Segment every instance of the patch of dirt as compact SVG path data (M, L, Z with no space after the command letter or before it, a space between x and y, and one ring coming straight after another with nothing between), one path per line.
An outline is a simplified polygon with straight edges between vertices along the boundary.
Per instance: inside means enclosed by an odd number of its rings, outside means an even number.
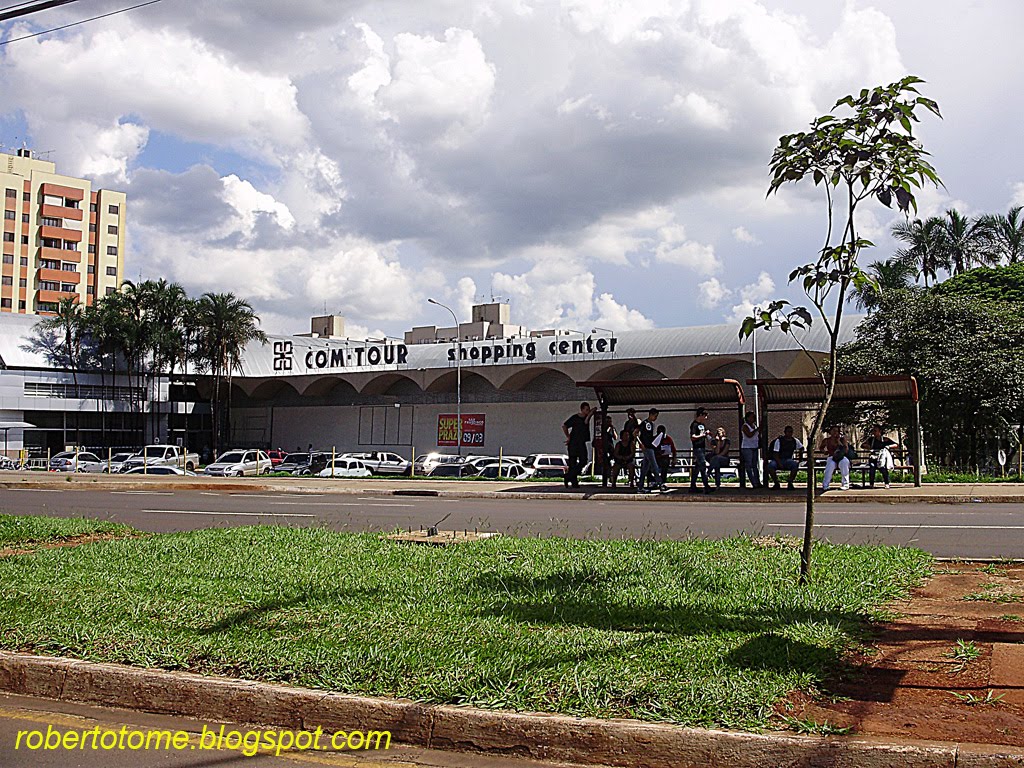
M97 542L127 538L136 538L140 534L98 533L90 533L71 536L57 540L37 542L24 542L20 548L8 548L0 549L0 557L31 554L41 550L80 546Z
M844 728L857 735L1003 745L1024 747L1024 604L1024 566L991 566L976 564L960 564L940 570L908 600L891 606L902 618L876 626L869 648L852 659L849 669L832 681L820 697L794 694L776 708L780 719L786 717Z

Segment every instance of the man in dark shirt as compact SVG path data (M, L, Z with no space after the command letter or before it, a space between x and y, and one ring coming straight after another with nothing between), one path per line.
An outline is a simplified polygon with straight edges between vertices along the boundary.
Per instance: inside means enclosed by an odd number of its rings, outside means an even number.
M652 492L659 489L663 491L668 490L661 477L657 456L657 448L659 443L655 423L660 412L655 408L651 408L647 419L639 424L639 437L643 452L643 458L638 488L640 492ZM649 475L652 479L645 491L644 485Z
M640 423L636 417L636 411L633 407L626 410L627 416L623 429L628 435L627 445L633 457L633 461L629 473L629 488L635 488L637 480L637 472L639 468L639 464L636 460L636 448L638 441Z
M769 459L768 464L768 478L772 480L774 489L778 490L780 486L778 476L778 469L789 470L787 488L792 491L799 466L799 462L795 456L798 451L802 451L804 447L800 441L794 437L794 431L792 426L786 426L783 435L777 438L771 445L768 452Z
M568 465L563 481L565 486L571 485L575 488L579 487L579 473L588 460L588 445L591 438L589 424L592 413L590 405L584 401L580 406L580 411L565 421L562 426L565 435L568 457Z
M710 493L711 489L708 479L708 468L706 456L708 430L706 424L708 413L706 409L700 407L696 412L695 418L690 427L689 432L691 441L692 457L690 472L690 493L697 493L697 475L700 474L705 493Z

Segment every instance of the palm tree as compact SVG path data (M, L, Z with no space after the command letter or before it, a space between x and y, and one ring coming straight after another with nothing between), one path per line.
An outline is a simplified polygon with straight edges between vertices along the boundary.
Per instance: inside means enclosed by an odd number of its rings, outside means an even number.
M180 285L161 279L156 281L147 281L141 284L143 307L147 328L145 342L150 360L150 371L156 379L156 388L158 393L161 374L173 376L176 364L183 359L186 340L184 318L190 302L185 291ZM151 417L151 426L153 433L157 433L159 415L154 408Z
M869 265L866 270L873 279L873 283L855 287L851 294L851 299L855 301L858 308L870 312L878 307L884 297L899 291L907 291L912 289L916 271L915 267L906 261L898 258L891 258L884 261L876 261Z
M267 336L258 326L260 320L248 302L230 293L205 293L196 303L197 348L196 353L196 364L211 374L215 380L211 400L212 422L211 436L214 455L218 452L225 415L220 407L222 383L224 378L241 369L241 353L245 346L254 341L266 344Z
M893 237L907 246L897 250L895 257L913 266L917 275L923 279L925 289L929 287L929 278L934 283L937 279L937 274L940 269L950 270L951 266L948 262L943 241L944 231L941 217L931 217L923 221L916 219L910 222L896 224L892 230Z
M961 214L955 209L949 209L943 221L943 235L942 242L946 258L952 266L954 276L976 266L992 263L994 258L987 226L982 217L972 219Z
M1006 216L997 214L984 216L983 221L989 237L991 247L998 261L1013 264L1024 261L1024 216L1022 216L1022 206L1011 207Z
M41 332L51 332L59 336L59 342L57 348L60 363L70 369L72 374L76 399L81 399L77 374L82 365L83 343L86 337L87 327L84 311L76 296L60 298L53 315L38 322L35 327ZM76 445L81 445L81 426L76 426ZM76 425L80 425L80 419L76 418Z

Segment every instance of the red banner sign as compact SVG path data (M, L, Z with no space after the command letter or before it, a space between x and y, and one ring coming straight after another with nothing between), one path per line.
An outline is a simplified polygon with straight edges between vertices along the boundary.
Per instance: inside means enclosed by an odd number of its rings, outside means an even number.
M485 414L462 414L461 445L466 446L483 446L485 442ZM454 414L443 414L438 416L438 439L437 443L438 447L451 446L459 446L459 439L458 416Z

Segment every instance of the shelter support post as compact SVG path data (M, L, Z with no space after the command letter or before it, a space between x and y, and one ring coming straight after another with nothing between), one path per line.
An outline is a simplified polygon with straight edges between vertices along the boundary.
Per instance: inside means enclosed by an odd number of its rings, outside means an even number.
M921 475L921 471L924 459L924 444L920 418L920 402L915 399L914 404L913 427L914 440L913 451L913 461L914 483L915 487L921 487L922 483Z
M769 448L771 440L769 430L769 416L767 399L760 401L761 422L758 426L759 430L761 449L760 457L761 463L761 473L762 485L766 490L768 486L768 476Z
M740 456L739 473L740 487L745 489L747 486L746 480L745 463L743 459L742 445L743 433L743 427L745 419L745 406L743 402L738 403L738 428L736 445L740 447L739 456Z

